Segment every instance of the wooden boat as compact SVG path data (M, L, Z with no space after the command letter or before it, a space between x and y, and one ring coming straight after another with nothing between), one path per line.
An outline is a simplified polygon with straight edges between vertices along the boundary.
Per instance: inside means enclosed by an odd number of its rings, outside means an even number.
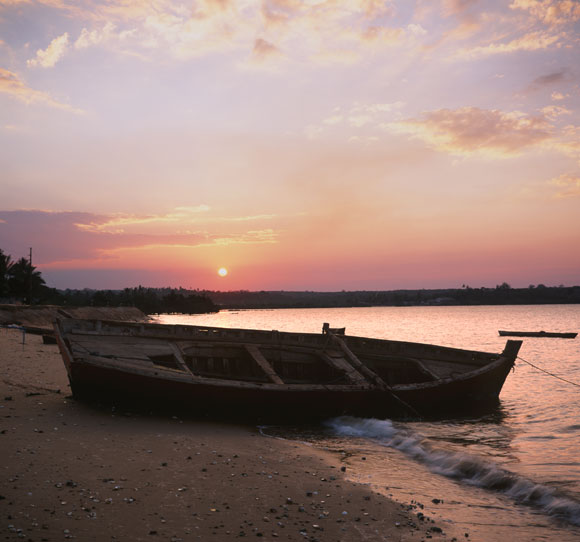
M304 418L311 420L343 414L367 416L427 416L441 414L463 415L469 411L497 404L499 393L519 351L521 341L508 340L503 353L495 354L432 345L342 335L325 324L321 334L219 328L202 326L169 325L73 319L66 318L55 321L55 332L75 398L108 401L141 402L155 409L168 405L188 414L270 421Z
M500 336L530 337L539 337L562 338L568 338L573 339L577 337L577 333L570 333L566 332L562 333L558 332L550 332L540 331L536 332L516 331L509 331L499 330L498 332Z

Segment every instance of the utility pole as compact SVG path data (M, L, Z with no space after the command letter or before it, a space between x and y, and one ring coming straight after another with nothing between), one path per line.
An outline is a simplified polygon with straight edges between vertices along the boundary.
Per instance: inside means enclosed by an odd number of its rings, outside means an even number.
M30 247L29 260L29 289L28 304L31 305L32 303L32 298L33 284L32 280L33 276L32 257L32 247Z

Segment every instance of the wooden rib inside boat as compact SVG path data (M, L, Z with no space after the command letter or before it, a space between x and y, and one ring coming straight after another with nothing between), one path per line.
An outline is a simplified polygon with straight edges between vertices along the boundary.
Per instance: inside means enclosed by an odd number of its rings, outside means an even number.
M417 343L375 339L344 335L344 329L331 329L326 323L321 334L123 322L61 318L55 322L55 332L75 398L105 401L143 402L152 407L177 406L191 414L280 421L299 418L316 419L343 414L383 417L394 416L460 415L496 404L503 384L515 361L522 341L507 341L505 351L496 354Z

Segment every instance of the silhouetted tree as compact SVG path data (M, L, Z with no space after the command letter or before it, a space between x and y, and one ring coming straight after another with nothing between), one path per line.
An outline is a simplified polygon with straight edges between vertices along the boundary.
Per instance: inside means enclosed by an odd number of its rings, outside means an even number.
M13 264L11 256L6 254L0 248L0 298L9 296L9 274Z
M504 290L508 290L512 288L511 287L507 282L504 282L500 285L496 286L496 289Z
M22 258L12 264L8 273L8 277L9 295L23 300L31 304L33 300L41 295L45 282L40 273L33 265L32 267L30 263L26 258Z

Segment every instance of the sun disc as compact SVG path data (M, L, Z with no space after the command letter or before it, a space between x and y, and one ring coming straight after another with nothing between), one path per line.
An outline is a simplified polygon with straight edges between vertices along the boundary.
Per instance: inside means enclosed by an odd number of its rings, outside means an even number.
M228 270L224 267L223 267L219 269L218 270L217 272L219 276L224 277L228 274Z

